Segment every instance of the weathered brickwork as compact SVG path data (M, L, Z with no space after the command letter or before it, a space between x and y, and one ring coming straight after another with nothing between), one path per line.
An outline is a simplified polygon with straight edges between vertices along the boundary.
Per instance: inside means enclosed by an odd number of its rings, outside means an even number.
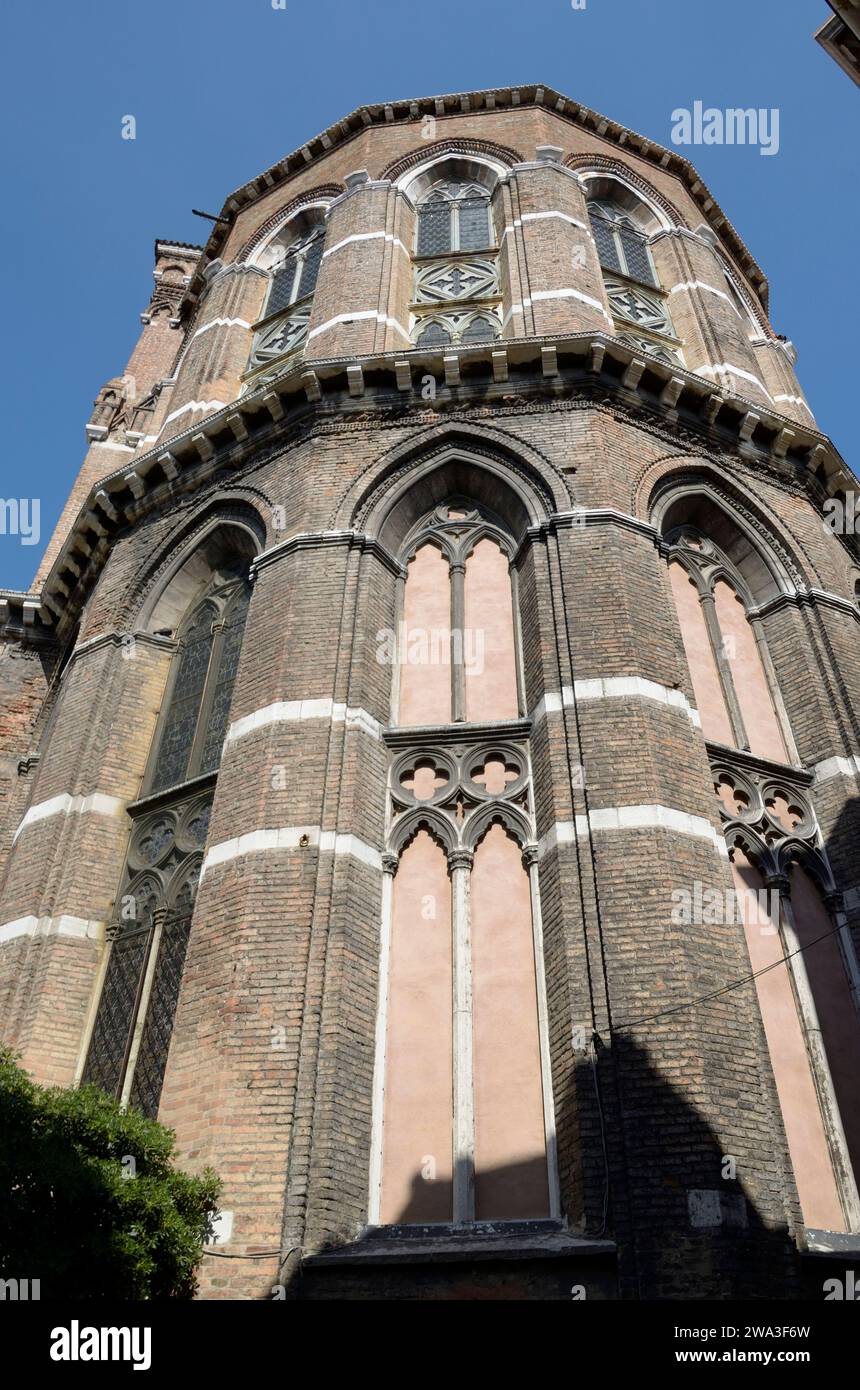
M851 477L803 405L790 351L769 325L764 277L682 160L540 88L377 109L232 196L206 249L158 243L154 300L127 372L137 377L133 401L105 388L83 465L25 611L21 595L5 598L0 687L0 1006L3 1032L38 1080L73 1085L82 1077L134 818L166 694L182 613L204 590L202 555L214 536L241 536L253 582L158 1114L177 1134L181 1162L221 1173L230 1235L200 1269L204 1298L464 1298L566 1298L581 1283L590 1297L796 1297L803 1283L806 1235L757 993L750 986L719 992L751 973L743 926L675 922L673 893L697 882L727 892L733 885L711 762L669 579L667 535L711 510L752 578L755 620L793 745L784 770L808 789L844 917L860 947L860 552L854 539L827 534L821 507ZM460 1232L368 1232L381 933L389 850L388 783L396 739L396 671L378 653L402 619L406 536L420 515L457 496L485 506L510 532L546 982L545 1000L562 1222L489 1232L480 1251ZM436 160L461 180L488 169L503 327L498 339L414 347L415 178ZM617 338L587 204L615 187L649 210L648 248L683 357L663 360ZM245 377L271 274L256 258L268 237L310 202L327 210L325 244L304 338L259 387ZM151 394L144 421L130 409Z

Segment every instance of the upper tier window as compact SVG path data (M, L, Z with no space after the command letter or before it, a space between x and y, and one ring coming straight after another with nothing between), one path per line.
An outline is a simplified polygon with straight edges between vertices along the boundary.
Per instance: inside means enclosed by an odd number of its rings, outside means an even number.
M658 287L658 282L648 249L646 236L620 209L609 203L593 200L589 205L589 216L601 266L606 270L620 273L637 282Z
M489 197L487 191L477 184L444 180L432 186L419 205L416 255L421 256L433 256L450 252L482 250L494 245Z
M325 233L323 227L318 227L286 249L283 259L272 271L272 282L266 307L266 318L313 294L322 259Z

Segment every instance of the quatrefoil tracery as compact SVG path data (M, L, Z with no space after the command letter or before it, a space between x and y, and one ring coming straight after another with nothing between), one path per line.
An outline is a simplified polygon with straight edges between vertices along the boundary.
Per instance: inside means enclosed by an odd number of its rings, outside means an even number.
M392 841L398 841L403 825L414 822L421 807L437 829L446 824L453 843L465 843L480 824L497 809L507 814L508 821L529 841L532 837L528 789L528 763L525 749L518 746L482 744L449 752L434 748L423 748L402 754L392 765L390 783L393 816Z
M787 877L793 863L802 863L826 887L831 879L814 810L804 790L793 784L790 779L748 769L741 770L724 762L712 764L715 790L720 800L724 834L730 853L737 847L756 862L766 877Z

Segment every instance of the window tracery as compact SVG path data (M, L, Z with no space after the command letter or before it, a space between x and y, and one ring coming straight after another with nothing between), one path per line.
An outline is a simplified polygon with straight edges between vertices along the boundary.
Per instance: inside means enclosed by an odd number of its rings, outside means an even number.
M403 554L408 563L399 646L401 664L397 720L390 734L387 877L380 1008L385 1024L377 1053L374 1166L371 1187L371 1221L384 1224L520 1219L558 1215L553 1159L554 1138L548 1044L541 1031L539 1002L544 991L536 848L527 725L518 718L514 597L508 573L511 539L494 514L470 498L454 496L418 521L405 538Z
M314 293L323 257L325 238L325 226L316 225L288 245L276 247L273 252L275 259L270 267L271 282L263 315L256 327L245 377L245 389L254 389L278 376L286 367L290 358L303 344L307 335Z
M501 294L488 189L475 182L443 178L432 184L418 204L415 262L412 298L413 340L417 346L430 347L489 340L501 334Z
M666 300L661 290L649 249L647 237L628 213L607 199L591 199L588 204L589 219L598 254L609 304L619 338L662 361L684 364Z
M113 917L108 928L109 955L82 1080L93 1083L154 1118L157 1113L211 811L214 783L226 729L250 594L246 575L220 576L186 618L180 632L159 729L151 751L143 798L128 809L134 824Z

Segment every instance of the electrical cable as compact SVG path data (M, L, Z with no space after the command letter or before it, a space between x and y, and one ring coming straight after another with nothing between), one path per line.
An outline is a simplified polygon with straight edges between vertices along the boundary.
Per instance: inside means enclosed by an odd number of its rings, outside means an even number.
M684 1003L651 1015L625 1021L619 1024L611 1026L611 1031L618 1032L673 1014L694 1008L699 1004L721 996L746 985L822 941L838 933L842 929L838 926L793 951L787 954L763 968L711 992Z

